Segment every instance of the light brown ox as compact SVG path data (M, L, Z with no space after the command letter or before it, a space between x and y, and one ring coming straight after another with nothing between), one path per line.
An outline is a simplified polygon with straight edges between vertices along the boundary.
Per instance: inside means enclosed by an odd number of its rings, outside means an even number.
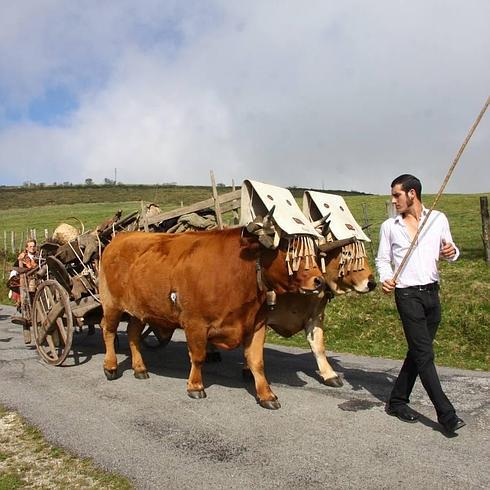
M159 327L163 332L181 328L185 331L191 364L186 390L191 398L205 398L205 394L201 371L206 355L206 342L230 350L243 344L246 359L254 378L258 401L263 408L275 409L281 407L264 376L263 349L265 334L265 324L257 325L255 321L258 312L267 295L258 288L256 264L260 264L265 283L280 295L289 292L317 293L323 289L324 283L321 272L315 263L308 271L301 267L297 273L289 276L285 260L286 250L284 242L275 250L267 249L260 244L257 237L242 228L168 234L135 232L118 234L103 252L100 274L100 296L104 315L101 323L106 350L104 372L109 380L117 378L117 361L114 349L114 341L118 325L123 313L129 314L128 337L135 377L142 379L149 377L140 352L140 334L146 323Z
M347 239L333 242L328 242L320 247L325 255L326 270L324 277L326 284L326 294L321 297L317 296L307 296L290 293L278 297L275 309L269 312L265 306L259 311L258 322L266 324L280 335L284 337L289 337L303 330L316 360L321 378L326 385L333 387L340 387L344 384L341 379L329 364L325 351L323 328L326 305L333 295L340 295L352 291L359 293L366 293L372 290L377 286L367 260L364 260L364 266L362 270L348 270L343 274L339 274L342 246L351 243L353 239ZM249 378L250 374L247 368L247 363L245 359L244 377Z

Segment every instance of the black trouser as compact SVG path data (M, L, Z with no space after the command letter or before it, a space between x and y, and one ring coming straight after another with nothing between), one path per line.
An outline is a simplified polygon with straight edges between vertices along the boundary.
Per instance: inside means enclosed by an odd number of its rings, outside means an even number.
M439 422L446 422L455 412L454 408L442 389L434 363L433 343L441 317L441 309L437 284L431 285L432 289L420 289L416 287L408 288L396 288L395 297L397 308L402 322L405 335L408 345L408 352L391 394L389 402L390 407L394 407L409 403L409 398L416 379L418 375L436 410Z

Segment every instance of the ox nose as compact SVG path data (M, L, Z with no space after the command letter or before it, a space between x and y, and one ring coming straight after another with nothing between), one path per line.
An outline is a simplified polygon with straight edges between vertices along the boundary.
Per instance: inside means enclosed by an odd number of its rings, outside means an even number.
M321 276L319 276L314 279L314 285L316 290L321 290L325 285L325 281L323 277Z
M375 289L377 284L373 277L370 277L368 281L367 287L368 285L368 290L371 291Z

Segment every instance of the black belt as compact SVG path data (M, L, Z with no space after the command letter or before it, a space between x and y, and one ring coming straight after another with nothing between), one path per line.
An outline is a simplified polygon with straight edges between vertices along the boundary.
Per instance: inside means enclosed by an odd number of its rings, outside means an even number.
M438 282L434 282L429 284L421 285L410 286L406 288L400 288L403 289L409 289L421 291L431 291L438 290L439 288L439 284Z

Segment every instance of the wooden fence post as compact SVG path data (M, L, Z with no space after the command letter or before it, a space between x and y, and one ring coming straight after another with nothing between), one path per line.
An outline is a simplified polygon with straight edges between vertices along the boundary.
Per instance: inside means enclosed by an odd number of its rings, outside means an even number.
M235 206L237 207L233 207L232 212L233 219L233 223L234 225L238 225L239 223L238 204L238 203L235 199L232 203L233 206L237 205ZM236 190L235 187L235 183L233 178L232 181L232 190L233 192Z
M396 215L396 210L394 206L390 200L386 201L385 200L386 211L388 219L389 218L394 218Z
M481 196L480 199L481 216L482 222L482 237L484 248L485 260L487 264L490 264L490 236L489 229L490 231L489 219L488 200L487 196Z
M4 230L4 236L3 259L2 278L3 281L5 281L6 264L7 258L7 232L8 231Z
M223 223L221 212L220 203L218 197L218 195L215 180L214 173L211 169L210 173L212 185L213 199L214 199L216 216L217 219L218 229L222 230L224 228Z
M370 225L369 221L367 205L366 203L362 203L363 215L363 219L364 223L363 225L363 229L368 237L371 241L369 242L370 246L371 256L372 260L374 260L374 252L373 245L371 237L370 228L369 230Z
M11 231L11 249L13 254L17 253L16 252L15 243L15 232L13 231Z

